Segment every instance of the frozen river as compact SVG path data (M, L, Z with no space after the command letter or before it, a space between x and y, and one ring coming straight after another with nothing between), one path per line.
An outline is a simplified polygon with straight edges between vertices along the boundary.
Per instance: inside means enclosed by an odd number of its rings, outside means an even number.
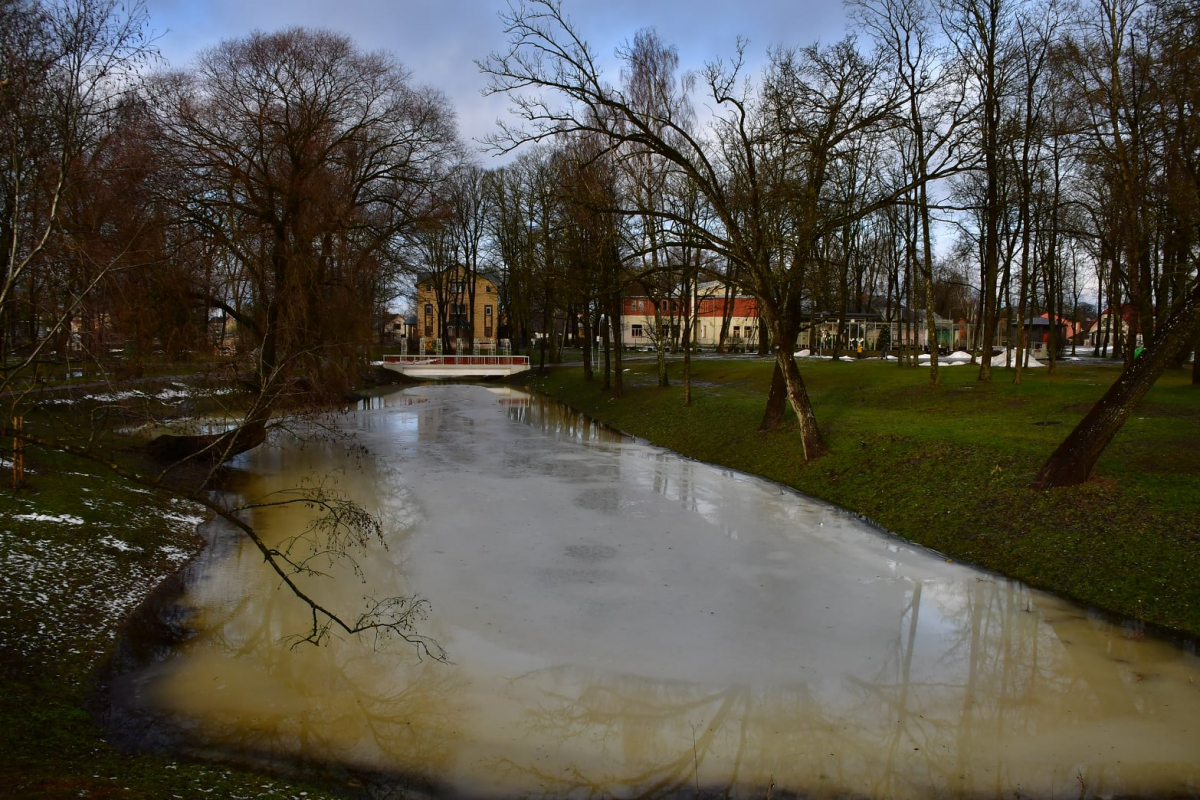
M445 647L452 664L419 659L401 642L377 651L370 641L334 639L328 646L289 649L282 637L304 630L308 618L250 547L214 529L215 544L190 569L179 607L188 610L195 635L121 681L118 691L153 722L155 741L208 757L319 769L379 794L401 786L447 796L553 797L778 796L901 798L1195 796L1200 790L1200 661L1194 653L986 572L975 570L880 533L849 515L774 484L692 461L605 430L546 401L511 390L460 385L419 387L379 398L341 420L353 438L266 447L248 457L246 495L257 498L308 479L335 483L384 519L387 545L361 558L362 580L345 570L304 583L321 601L354 615L366 594L419 594L432 604L421 630ZM254 516L267 539L280 542L305 524L299 510L275 510Z

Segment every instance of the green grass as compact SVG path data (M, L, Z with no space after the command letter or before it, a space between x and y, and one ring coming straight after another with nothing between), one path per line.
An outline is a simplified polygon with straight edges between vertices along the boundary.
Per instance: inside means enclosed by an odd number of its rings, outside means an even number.
M906 369L880 362L842 363L802 362L802 370L829 454L808 464L802 460L794 418L776 432L757 433L769 384L771 363L753 360L694 361L693 403L684 407L680 363L672 364L672 387L656 387L653 363L634 363L625 374L627 393L617 401L600 391L600 382L584 383L579 369L562 368L533 379L531 385L612 426L694 458L764 476L856 512L898 535L941 552L1107 610L1192 635L1200 635L1200 388L1190 384L1190 371L1165 374L1107 450L1090 482L1083 486L1038 493L1026 488L1041 464L1118 374L1113 367L1061 366L1053 377L1044 370L1026 370L1022 384L1012 385L1012 370L994 370L992 383L977 383L978 368L965 366L942 369L939 389L928 388L928 368Z

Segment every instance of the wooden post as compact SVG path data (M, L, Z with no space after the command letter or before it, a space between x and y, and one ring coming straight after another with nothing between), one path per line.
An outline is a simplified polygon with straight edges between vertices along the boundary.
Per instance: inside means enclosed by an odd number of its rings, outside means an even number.
M23 417L14 415L13 420L14 431L13 446L13 490L21 488L24 480L24 456L23 449L24 442L19 433L23 428Z

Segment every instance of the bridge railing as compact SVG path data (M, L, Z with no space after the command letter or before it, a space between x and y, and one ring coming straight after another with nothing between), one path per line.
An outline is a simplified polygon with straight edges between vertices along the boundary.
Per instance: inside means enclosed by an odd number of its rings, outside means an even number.
M530 362L529 356L497 355L385 355L383 359L384 363L393 364L419 366L519 366L528 367Z

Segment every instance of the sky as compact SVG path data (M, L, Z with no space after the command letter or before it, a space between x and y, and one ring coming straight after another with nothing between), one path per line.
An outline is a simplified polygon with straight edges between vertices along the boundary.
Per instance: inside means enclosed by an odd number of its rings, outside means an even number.
M388 50L411 72L415 83L436 87L447 95L456 109L461 135L468 143L493 131L497 117L505 116L507 105L501 97L484 98L480 95L487 82L474 62L506 49L507 38L498 14L508 8L507 0L145 0L157 46L171 68L186 68L199 52L224 40L241 37L254 30L272 31L293 26L329 29L349 36L363 51ZM749 40L748 62L759 65L771 45L802 46L818 41L832 43L847 33L846 14L839 0L740 0L564 0L564 11L598 53L607 56L642 28L655 27L661 39L679 48L681 67L694 70L713 59L732 56L739 35ZM618 76L615 67L607 74L614 82ZM486 166L491 156L480 154Z

